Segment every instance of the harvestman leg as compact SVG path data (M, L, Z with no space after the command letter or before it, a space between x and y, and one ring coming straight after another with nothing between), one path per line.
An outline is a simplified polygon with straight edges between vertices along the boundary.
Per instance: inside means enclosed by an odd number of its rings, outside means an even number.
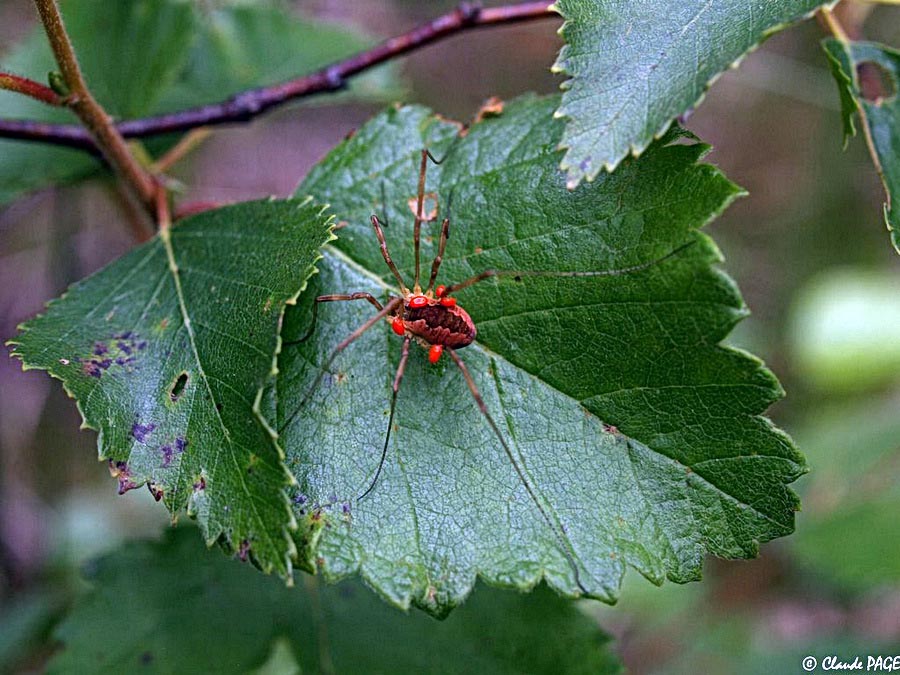
M392 396L387 431L381 455L377 469L369 485L364 492L357 497L357 503L364 498L373 490L377 482L383 467L385 461L391 433L400 384L402 380L409 355L411 341L411 337L406 337L403 344L401 356L392 387Z
M314 305L313 329L315 324L318 304L322 302L365 299L378 308L378 313L353 332L332 351L307 393L295 410L279 429L279 433L283 432L294 420L323 379L325 373L338 355L342 351L383 318L398 308L402 303L402 298L394 297L383 307L371 294L365 293L346 294L319 296ZM405 294L408 290L399 271L391 258L384 235L377 216L372 215L371 221L377 237L382 255L386 263L398 282L401 289ZM299 339L285 344L296 344L310 338L312 327L305 336Z
M575 555L570 542L566 538L561 526L553 521L547 511L539 500L536 493L519 462L515 457L495 421L490 414L484 401L467 367L453 349L446 348L452 359L459 368L472 395L480 411L487 421L501 444L505 453L530 497L540 512L543 518L555 535L560 549L573 570L577 586L587 595L588 591L582 584L578 567L575 561Z
M442 221L440 238L438 252L433 262L428 286L425 292L433 290L440 266L442 262L447 240L449 237L449 226L450 220L449 216Z
M463 281L447 286L444 295L464 289L489 278L502 276L527 277L588 277L615 276L632 273L644 270L656 265L678 254L697 242L693 240L679 246L662 257L647 262L632 266L613 270L589 271L542 271L528 270L520 271L488 269Z
M435 158L427 148L422 150L421 155L417 195L417 204L414 225L414 244L415 266L414 290L416 293L421 292L420 283L420 249L421 227L423 220L423 213L424 195L427 164L429 158L434 164L438 165L442 163L446 157L446 155L439 160ZM450 219L445 219L446 223Z
M414 288L415 292L420 292L419 280L420 276L420 233L423 216L422 212L423 208L425 182L428 154L428 150L423 150L421 157L418 186L417 195L417 205L414 223L414 241L415 269Z
M394 297L376 313L335 347L321 367L316 378L296 409L278 430L280 434L291 424L310 398L321 382L325 374L339 354L367 331L398 308L402 303L402 297Z
M291 341L286 341L283 346L290 346L303 343L310 338L314 331L317 320L318 310L319 303L339 301L349 301L362 299L366 300L376 307L377 311L383 309L382 305L375 297L368 293L362 292L357 292L350 294L335 294L318 296L314 301L313 310L313 316L310 323L310 327L305 334L301 337Z
M372 214L371 221L377 237L382 255L386 263L398 282L400 289L406 295L409 291L400 273L390 255L381 225L377 216Z

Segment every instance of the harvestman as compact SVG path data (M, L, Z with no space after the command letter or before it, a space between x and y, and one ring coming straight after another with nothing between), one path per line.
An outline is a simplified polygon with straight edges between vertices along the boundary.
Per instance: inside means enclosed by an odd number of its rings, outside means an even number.
M406 284L390 255L380 221L375 214L370 217L385 262L398 282L401 296L391 296L384 306L371 294L364 292L322 295L315 299L310 328L302 338L284 343L289 346L304 342L311 336L315 327L319 304L327 302L365 300L378 309L377 313L350 334L333 349L307 393L278 431L283 432L293 421L309 400L333 362L342 351L383 319L388 320L393 331L404 339L400 361L392 384L392 396L386 435L379 463L370 484L357 498L357 502L369 495L375 487L385 462L399 390L413 340L427 349L429 362L435 365L445 351L459 369L480 411L493 431L529 496L554 534L563 553L574 572L576 583L583 592L588 593L581 583L572 548L565 536L563 528L552 520L489 411L468 369L456 351L470 345L475 339L477 331L472 319L451 294L492 277L511 276L517 279L526 276L563 277L590 277L622 275L647 269L677 254L695 242L683 244L664 256L646 263L615 270L595 271L516 271L489 269L460 282L449 285L435 285L449 235L450 215L442 220L438 252L433 261L427 288L423 291L420 284L420 235L422 222L426 170L428 158L436 164L440 164L426 148L421 154L414 228L415 277L411 290Z

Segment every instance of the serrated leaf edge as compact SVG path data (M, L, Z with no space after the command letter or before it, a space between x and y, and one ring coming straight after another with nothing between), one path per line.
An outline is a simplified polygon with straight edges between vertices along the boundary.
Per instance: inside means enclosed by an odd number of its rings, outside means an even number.
M98 461L109 459L103 455L103 430L94 426L89 422L81 403L62 376L50 370L27 363L23 354L15 348L22 345L18 338L12 338L3 343L10 348L9 356L20 360L22 371L39 370L46 372L51 378L58 380L67 396L74 401L81 418L79 430L91 430L97 433ZM320 253L313 261L298 291L282 305L279 315L275 350L273 357L270 375L277 375L277 359L282 343L280 331L287 305L294 304L307 287L309 280L318 270L314 263L322 258L321 249L329 242L337 238L334 232L334 215L330 214L325 223L329 236L319 248ZM282 533L287 543L287 554L284 560L285 567L281 575L289 587L293 585L292 562L298 559L299 554L290 532L296 530L298 526L287 492L282 490L282 500L288 516L288 522ZM273 430L261 412L261 400L265 387L264 383L258 389L251 410L271 439L286 477L285 487L296 483L296 479L284 463L285 453L278 441L277 431ZM16 326L17 337L31 330L31 324L45 315L47 309L63 301L92 275L73 283L62 294L44 303L45 310ZM156 235L165 250L170 273L177 279L179 309L184 311L177 267L171 245L171 232L166 230ZM271 197L270 201L294 202L298 211L314 200L311 195L301 199L291 198L281 200ZM224 528L214 534L211 532L203 539L207 547L212 547L224 532ZM257 560L265 573L273 572L274 563L266 565ZM329 205L322 205L317 215L324 215L329 209ZM184 507L190 516L189 502ZM183 320L189 325L189 318L183 316ZM173 515L173 522L177 520L178 512ZM191 341L193 349L193 338L191 332Z
M593 171L581 171L569 158L571 147L564 142L560 142L556 149L566 152L560 163L560 169L567 173L567 189L574 190L583 179L591 183L603 170L611 174L621 162L629 156L637 158L656 140L660 139L680 115L699 106L704 100L708 91L723 74L740 66L744 59L770 37L780 31L810 18L823 7L832 8L840 0L830 0L821 4L816 8L790 21L777 24L764 31L758 41L752 45L725 68L711 76L703 86L699 97L682 112L668 119L648 139L630 142L624 154L613 161L605 161ZM570 78L560 83L563 98L553 116L559 119L573 119L566 109L566 94L578 76L567 71L563 64L564 56L569 46L566 40L566 28L572 21L564 16L564 12L555 1L548 9L556 12L564 18L563 23L557 31L564 43L555 62L550 69L552 73L568 75Z
M367 573L364 555L348 571L334 572L325 563L318 567L326 581L334 583L356 574L382 599L405 612L414 606L439 618L444 617L468 597L478 580L494 587L529 592L544 581L562 596L575 599L584 596L579 592L557 586L548 575L551 570L542 565L534 574L521 583L504 583L477 569L459 596L444 604L437 605L430 596L430 584L413 584L408 592L401 595L390 593L378 583L378 578ZM710 253L710 260L705 266L737 291L737 286L733 279L718 266L725 258L712 238L699 230L717 217L738 198L748 193L726 178L717 167L697 161L695 166L708 166L731 185L734 191L701 223L690 232L707 246ZM784 397L785 391L774 374L760 358L740 348L720 342L716 346L724 352L741 355L753 369L772 385L772 403ZM758 419L793 451L792 457L786 459L797 465L797 473L786 476L783 484L787 485L808 471L808 466L788 434L777 427L764 414L754 414L754 418ZM650 570L625 565L615 587L606 589L606 595L589 596L612 606L617 603L623 578L631 568L656 586L662 586L667 579L673 582L685 581L680 578L676 579L667 573L657 579ZM396 294L398 290L342 250L326 245L328 253L332 255L385 290ZM718 494L744 508L755 510L753 506L742 502L701 475L694 474ZM472 345L488 358L502 361L513 369L523 369L476 340ZM569 400L593 418L600 419L579 401L542 380L543 385L557 394ZM728 333L751 313L738 292L740 304ZM748 551L758 556L760 544L780 535L776 535L768 539L752 538L746 542ZM661 453L637 439L623 434L623 437L655 454ZM794 491L787 488L795 510L799 510L799 498ZM764 514L758 514L782 529L783 524ZM698 580L702 578L702 565L691 578ZM315 559L315 544L312 544L309 557Z

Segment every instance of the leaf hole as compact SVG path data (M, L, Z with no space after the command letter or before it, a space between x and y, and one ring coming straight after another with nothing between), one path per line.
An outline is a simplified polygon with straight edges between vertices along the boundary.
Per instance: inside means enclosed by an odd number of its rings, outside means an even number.
M861 96L867 101L879 105L896 97L897 93L897 83L894 74L882 65L874 61L863 61L856 65Z
M187 385L189 378L188 373L183 371L176 379L173 383L170 389L169 395L172 402L177 402L183 393Z

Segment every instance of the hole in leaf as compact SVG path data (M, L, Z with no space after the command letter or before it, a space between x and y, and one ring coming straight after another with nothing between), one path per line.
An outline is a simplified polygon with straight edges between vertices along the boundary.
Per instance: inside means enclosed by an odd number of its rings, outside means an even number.
M894 74L877 62L871 61L865 61L857 64L857 73L861 94L864 99L875 104L880 104L884 101L894 98L897 93L897 83Z
M172 402L177 402L184 391L189 379L187 372L182 372L175 381L171 387L169 395Z

